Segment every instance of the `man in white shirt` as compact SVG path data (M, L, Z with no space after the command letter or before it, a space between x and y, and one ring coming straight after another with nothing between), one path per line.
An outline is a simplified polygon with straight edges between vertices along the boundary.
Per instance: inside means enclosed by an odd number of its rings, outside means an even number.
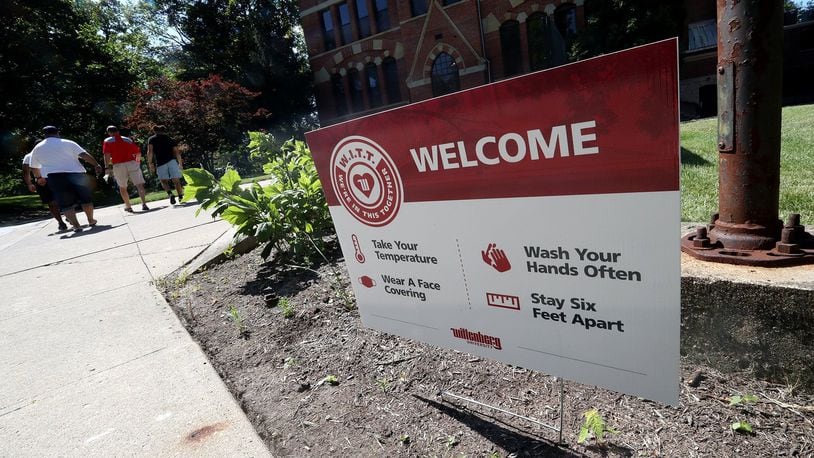
M23 179L27 189L31 192L35 192L39 195L41 202L47 205L52 215L58 223L58 228L60 232L67 231L67 226L63 220L59 210L59 208L53 194L48 186L41 186L32 182L32 171L30 167L30 164L32 153L28 153L23 159L22 172L23 170ZM48 173L43 173L41 169L40 174L44 176Z
M93 217L92 191L89 178L79 159L94 165L97 176L103 170L98 162L80 146L72 141L60 138L58 129L53 126L45 126L42 131L46 138L35 146L31 153L31 161L30 166L36 178L37 183L43 186L47 184L52 191L62 212L73 227L74 231L80 231L81 227L77 219L74 204L78 201L86 215L89 226L95 226L97 222ZM42 174L43 169L47 175Z

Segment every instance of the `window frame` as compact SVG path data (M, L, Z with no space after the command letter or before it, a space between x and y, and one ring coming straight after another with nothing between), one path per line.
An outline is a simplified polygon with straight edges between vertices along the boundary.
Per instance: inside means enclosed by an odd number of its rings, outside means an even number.
M507 20L499 27L499 35L501 47L501 53L503 64L504 77L511 77L523 73L522 51L521 38L521 30L519 21L515 20ZM506 32L508 31L511 26L514 36L508 36Z
M323 38L323 42L324 50L327 51L334 49L337 47L335 32L334 20L332 10L329 8L320 12L320 19ZM328 19L331 23L326 25L326 13ZM330 25L330 30L325 26Z
M358 34L358 39L362 39L372 35L370 11L368 0L355 0L357 28Z
M354 67L347 72L348 82L348 86L350 90L351 105L352 113L360 112L365 110L364 97L360 72Z
M339 26L342 45L346 45L354 41L352 24L353 19L347 1L337 4L337 11L339 18ZM343 9L345 10L347 17L347 24L343 23Z
M334 99L334 105L337 117L341 117L348 114L348 109L344 77L339 73L334 73L331 77L332 92Z
M368 94L369 108L376 108L384 105L381 90L381 80L379 76L378 67L374 62L368 62L364 67L365 87Z
M457 63L453 56L445 52L441 52L435 58L431 67L431 80L433 97L436 97L453 93L460 91L460 75ZM450 80L445 80L445 76L451 76ZM439 67L444 64L444 68Z
M390 23L389 11L389 7L388 0L373 0L374 15L374 19L376 26L378 32L382 32L391 28ZM384 8L380 10L380 3L384 3Z

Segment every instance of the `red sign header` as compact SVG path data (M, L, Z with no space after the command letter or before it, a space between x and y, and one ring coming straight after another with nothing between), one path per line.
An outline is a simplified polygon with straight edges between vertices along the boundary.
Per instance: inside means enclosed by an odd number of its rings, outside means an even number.
M357 219L373 227L389 223L403 202L664 191L679 190L676 40L669 40L495 83L335 125L305 134L331 206L343 204Z

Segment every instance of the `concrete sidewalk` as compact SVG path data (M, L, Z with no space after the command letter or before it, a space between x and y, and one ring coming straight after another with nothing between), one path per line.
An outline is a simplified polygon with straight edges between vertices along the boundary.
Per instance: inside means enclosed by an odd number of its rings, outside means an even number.
M151 202L151 212L128 214L119 206L96 210L97 227L76 233L57 234L54 220L0 228L0 456L269 456L269 452L197 344L190 337L152 282L194 260L216 240L225 241L232 232L228 224L203 215L194 217L197 205L171 207L168 201Z

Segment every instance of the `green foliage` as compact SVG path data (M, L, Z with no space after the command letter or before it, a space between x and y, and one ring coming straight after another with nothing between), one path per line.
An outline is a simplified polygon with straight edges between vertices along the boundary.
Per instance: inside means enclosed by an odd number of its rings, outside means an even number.
M729 406L736 406L742 403L753 403L758 401L758 397L754 395L747 395L740 396L742 395L734 395L729 397Z
M448 448L451 448L459 444L459 441L455 436L451 435L446 437L445 444Z
M185 201L195 197L201 205L201 209L205 209L229 222L236 227L237 235L255 236L260 244L265 244L261 254L265 259L276 249L278 259L309 263L315 251L324 248L323 236L333 232L333 227L318 177L309 151L303 142L289 140L274 154L266 153L273 159L263 167L271 176L270 183L263 186L255 182L244 189L240 185L241 178L237 172L229 168L219 181L210 173L202 169L184 169L184 176L188 184L185 190ZM252 148L259 148L256 143Z
M245 324L242 317L237 309L234 305L230 305L229 312L229 317L237 329L239 334L245 334L246 330Z
M646 0L587 0L584 5L586 26L573 38L569 54L572 59L583 59L681 35L685 12L683 0L668 0L657 2Z
M376 384L380 390L384 393L386 393L390 391L392 387L391 388L390 380L384 377L381 378L376 380Z
M197 0L154 0L156 10L166 16L168 23L181 38L180 50L174 57L178 64L179 78L187 80L203 78L215 73L261 94L252 107L264 115L255 119L255 126L264 128L284 124L294 126L314 110L312 103L312 77L308 68L307 53L301 33L298 2L294 0L201 1Z
M581 444L585 442L590 436L594 437L597 443L601 444L603 441L606 433L617 433L617 431L607 426L606 422L597 409L591 409L583 413L585 420L581 426L578 438L578 443Z
M287 298L284 297L279 299L278 303L278 307L279 307L282 313L285 318L289 318L294 317L295 311L293 306Z
M145 35L131 25L131 8L128 3L111 0L99 2L95 1L51 0L45 1L3 0L0 4L0 98L0 190L3 194L26 192L22 187L9 185L19 183L21 158L41 139L40 127L49 124L59 126L63 137L76 141L99 159L105 126L121 122L130 88L155 75L158 65L147 47Z
M739 421L731 424L730 427L733 431L745 434L749 434L753 433L753 429L751 425L747 422L743 421Z

